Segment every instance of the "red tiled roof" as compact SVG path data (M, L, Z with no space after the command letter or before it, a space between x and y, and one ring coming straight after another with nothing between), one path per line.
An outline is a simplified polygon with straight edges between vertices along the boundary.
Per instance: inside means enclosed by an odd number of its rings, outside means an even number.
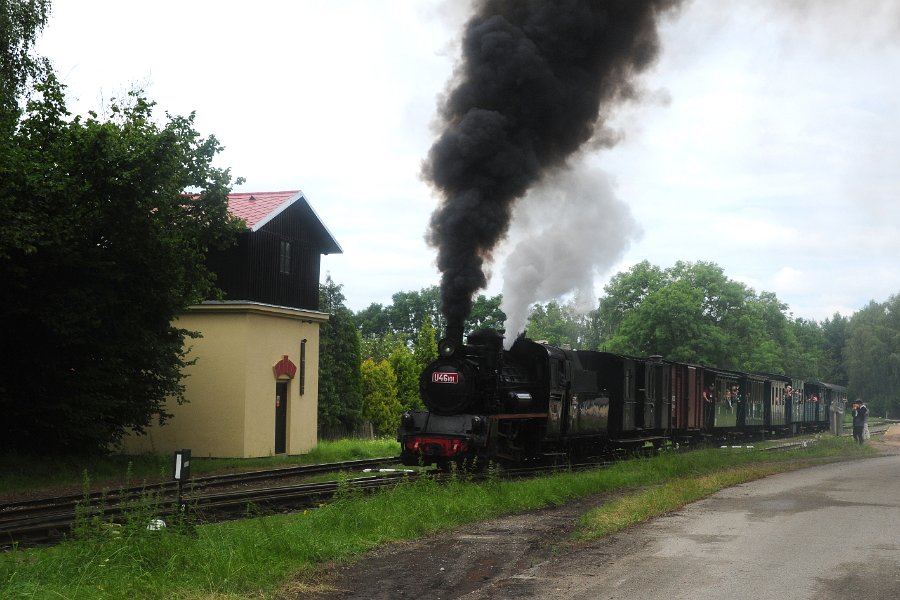
M321 250L324 254L337 253L342 253L342 249L330 232L309 204L302 191L298 190L291 191L240 193L231 193L228 197L228 209L231 214L246 221L248 229L255 232L296 202L302 202L304 210L308 210L311 215L313 228L317 232L322 245Z
M298 190L291 191L240 193L231 193L228 197L229 201L228 206L230 213L245 220L248 228L255 231L302 196L302 192Z

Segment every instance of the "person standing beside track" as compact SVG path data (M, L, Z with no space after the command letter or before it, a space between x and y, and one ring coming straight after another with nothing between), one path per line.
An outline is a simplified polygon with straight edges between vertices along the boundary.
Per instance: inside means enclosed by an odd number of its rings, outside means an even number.
M868 409L865 403L858 397L853 404L853 434L854 440L861 444L864 442L864 430L867 424Z

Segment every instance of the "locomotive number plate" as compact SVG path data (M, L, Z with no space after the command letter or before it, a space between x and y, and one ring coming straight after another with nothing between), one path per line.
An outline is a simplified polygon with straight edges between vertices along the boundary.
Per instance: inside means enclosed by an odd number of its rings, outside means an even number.
M432 372L432 383L442 383L457 384L459 380L459 374L451 372Z

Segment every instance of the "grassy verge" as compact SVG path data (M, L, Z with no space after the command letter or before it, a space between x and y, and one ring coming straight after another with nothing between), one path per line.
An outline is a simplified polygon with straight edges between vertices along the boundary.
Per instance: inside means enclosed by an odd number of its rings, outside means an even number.
M726 471L691 476L666 482L614 500L587 514L581 519L581 528L575 537L581 540L598 538L679 508L708 496L722 489L785 471L785 463L738 466Z
M382 543L407 539L508 513L549 506L597 493L615 493L615 500L585 518L582 536L602 535L678 507L727 486L777 472L850 457L865 457L875 452L868 446L858 447L846 439L823 437L821 442L791 451L767 452L756 449L712 449L624 462L605 469L586 472L566 472L534 480L506 481L495 478L479 485L460 478L444 486L427 480L409 482L383 493L361 499L348 492L340 501L302 514L270 516L198 527L169 527L161 531L149 531L141 522L112 532L100 526L77 539L49 549L12 551L0 555L0 586L5 598L109 598L203 600L269 599L294 594L323 585L316 577L317 569L323 562L348 560Z
M100 457L76 457L68 456L51 458L8 455L0 456L0 496L28 490L37 490L69 486L81 487L86 477L94 484L118 488L124 481L127 472L131 482L150 481L171 478L173 456L147 454L137 456L115 455ZM194 476L226 471L242 471L300 464L311 464L400 455L399 443L391 439L355 440L323 441L308 454L289 456L285 455L248 459L224 459L193 457L192 472Z

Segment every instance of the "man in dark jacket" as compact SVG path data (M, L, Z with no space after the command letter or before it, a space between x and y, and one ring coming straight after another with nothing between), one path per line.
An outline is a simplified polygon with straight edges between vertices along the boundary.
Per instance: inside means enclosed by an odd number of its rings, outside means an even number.
M868 413L868 409L865 403L858 397L853 404L853 438L860 444L862 444L864 440L864 431L867 421Z

